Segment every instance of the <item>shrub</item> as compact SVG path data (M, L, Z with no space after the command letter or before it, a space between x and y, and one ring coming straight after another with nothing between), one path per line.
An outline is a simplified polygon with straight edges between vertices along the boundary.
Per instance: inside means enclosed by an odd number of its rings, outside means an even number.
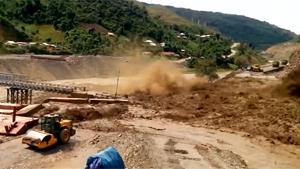
M234 64L228 64L229 68L233 70L238 70L239 66L238 66Z
M50 54L49 51L45 48L38 45L31 45L33 46L29 46L28 49L31 53L38 54Z
M48 43L52 41L52 39L51 38L47 38L46 41L47 43L48 41Z
M217 70L217 66L215 62L213 60L209 59L205 59L198 61L198 63L195 67L197 75L198 74L202 74L210 76L216 76L213 74L215 74Z
M74 29L66 33L66 39L65 39L68 46L74 53L81 54L108 54L112 52L112 47L110 40L100 34L93 31L88 31L81 29Z
M187 67L190 68L195 68L195 67L198 63L198 59L194 57L193 57L187 60Z
M19 54L25 54L26 53L26 49L19 47L15 47L13 48L9 48L5 49L10 53Z

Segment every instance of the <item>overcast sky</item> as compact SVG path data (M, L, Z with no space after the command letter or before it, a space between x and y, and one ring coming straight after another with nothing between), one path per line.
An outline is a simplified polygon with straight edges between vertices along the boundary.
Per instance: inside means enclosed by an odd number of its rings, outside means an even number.
M138 0L143 2L167 5L171 5L177 7L182 7L191 9L208 11L221 12L231 14L239 14L258 19L262 21L266 21L272 24L274 24L285 29L288 29L295 32L295 33L300 34L300 1L296 0Z

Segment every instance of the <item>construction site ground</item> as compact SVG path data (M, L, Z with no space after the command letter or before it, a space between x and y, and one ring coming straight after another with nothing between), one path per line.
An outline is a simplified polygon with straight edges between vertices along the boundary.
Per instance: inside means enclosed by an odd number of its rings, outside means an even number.
M128 169L153 168L197 169L201 168L210 169L298 169L300 165L300 110L299 99L288 96L283 96L279 90L280 80L273 78L258 78L240 76L213 82L201 82L189 90L171 90L166 93L159 95L144 91L126 94L130 104L101 104L93 105L49 102L44 104L45 108L32 116L38 117L48 113L60 113L65 117L73 120L77 132L68 145L62 145L46 150L40 151L31 149L21 143L22 136L14 137L0 136L1 168L5 169L34 168L60 169L77 168L84 168L88 156L92 155L108 146L115 146L120 153ZM97 92L106 92L114 94L117 77L107 78L103 75L102 79L97 77L67 80L56 80L51 83L81 85ZM36 92L34 96L34 102L39 103L49 97L58 95ZM120 80L120 86L126 81L131 81L123 76Z

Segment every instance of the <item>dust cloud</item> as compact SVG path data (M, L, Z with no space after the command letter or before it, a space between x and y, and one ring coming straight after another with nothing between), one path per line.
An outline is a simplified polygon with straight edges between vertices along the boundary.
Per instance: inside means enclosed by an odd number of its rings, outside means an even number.
M172 93L192 90L196 88L200 84L205 82L204 78L196 77L190 74L190 76L183 73L179 66L169 61L155 61L143 60L139 59L131 62L127 62L126 64L122 64L121 69L121 73L129 78L126 80L120 83L120 89L121 93L126 94L132 94L138 92L142 92L153 95L163 95Z
M285 77L283 79L281 85L280 84L277 88L277 92L281 93L282 94L287 94L291 96L293 96L300 97L300 67L297 68L297 69L291 72Z

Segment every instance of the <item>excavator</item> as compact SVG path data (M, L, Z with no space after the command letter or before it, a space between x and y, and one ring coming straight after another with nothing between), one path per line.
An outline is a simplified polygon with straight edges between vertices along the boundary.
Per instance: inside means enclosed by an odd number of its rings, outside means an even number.
M55 114L48 114L50 115L46 115L41 118L41 129L40 131L36 131L32 130L27 132L26 136L22 139L22 143L25 144L29 145L31 147L39 149L45 149L49 147L51 147L57 144L65 144L69 142L71 136L74 136L76 132L73 128L72 120L68 120L62 119L61 115Z

